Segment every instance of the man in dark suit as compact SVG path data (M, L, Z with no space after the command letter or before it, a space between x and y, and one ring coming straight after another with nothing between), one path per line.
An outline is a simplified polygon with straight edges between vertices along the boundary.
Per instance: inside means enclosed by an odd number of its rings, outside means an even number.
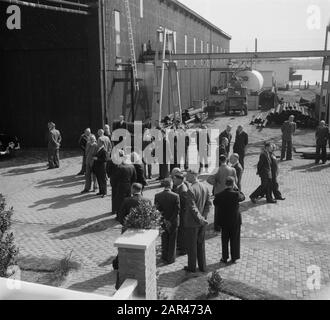
M132 208L134 208L138 207L141 202L146 202L151 205L152 205L151 201L148 199L143 197L142 194L142 185L138 183L133 183L132 186L131 191L131 195L130 197L126 197L120 207L118 214L118 220L123 226L126 217L130 212Z
M243 172L244 170L239 161L239 156L237 153L233 153L230 157L229 161L230 161L232 167L235 169L237 178L237 186L240 192L241 190L241 183Z
M172 179L168 178L163 181L164 191L155 195L154 203L157 208L161 213L164 220L164 231L161 236L162 248L162 258L167 264L171 264L175 262L176 252L176 248L177 234L179 222L180 202L180 196L172 191L173 184Z
M242 222L241 215L239 211L239 202L246 200L243 194L239 192L234 190L234 184L235 182L233 177L228 177L225 182L226 186L225 190L217 194L213 202L217 210L219 217L219 223L221 227L222 256L220 261L226 264L229 257L228 244L230 243L231 262L234 263L240 258L240 231Z
M59 168L59 151L62 140L62 138L59 130L56 129L55 123L49 121L48 126L49 131L48 136L48 169Z
M227 125L226 131L225 129L219 136L219 143L221 143L222 138L227 138L228 140L228 145L226 147L226 151L228 155L230 152L230 144L232 139L232 135L231 133L232 127L231 125Z
M315 136L316 140L316 155L315 164L319 164L319 163L322 157L322 163L325 164L327 160L327 150L326 152L327 144L328 139L330 144L330 140L329 129L326 125L325 121L323 120L322 120L316 130ZM321 152L322 150L322 154L321 156Z
M136 172L134 166L130 162L129 156L124 156L122 162L115 171L114 179L117 183L115 190L114 199L112 212L117 214L118 219L118 211L122 203L125 198L130 196L131 192L131 187L134 182L136 182Z
M241 165L243 168L244 170L244 162L245 154L248 143L248 134L244 131L243 126L239 125L237 128L234 146L233 147L233 152L238 154L239 156L239 161Z
M183 255L186 254L186 246L184 240L184 223L183 221L185 212L187 195L188 191L188 187L184 180L184 174L179 170L181 169L175 168L177 169L176 173L172 172L173 176L173 191L177 194L179 195L180 199L180 214L179 212L180 220L178 229L177 244L177 250L179 255Z
M271 144L266 142L264 150L262 151L260 155L259 160L257 167L257 174L260 176L261 180L261 184L250 196L251 201L256 204L256 200L266 194L266 198L268 203L276 203L277 201L272 198L271 191L272 176L271 165L271 156L270 158Z
M276 200L285 200L285 198L283 198L281 193L279 190L279 184L277 179L279 171L279 169L277 159L275 154L276 146L276 145L272 143L271 146L270 155L271 161L272 181L271 186L272 192Z
M187 272L196 273L196 259L197 259L199 270L206 273L205 241L205 237L206 225L208 224L207 219L212 204L208 188L203 184L198 181L198 173L190 169L187 173L187 180L191 185L188 191L187 195L186 208L183 220L185 236L185 240L188 257L188 266L184 267Z

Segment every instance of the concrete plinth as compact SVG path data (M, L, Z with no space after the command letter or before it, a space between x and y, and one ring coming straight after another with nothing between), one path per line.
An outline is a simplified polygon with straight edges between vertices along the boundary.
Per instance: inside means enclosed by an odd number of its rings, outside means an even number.
M137 230L131 229L122 234L115 242L114 246L118 248L119 268L119 286L128 278L135 279L138 281L137 293L142 296L144 296L148 300L157 300L156 267L156 240L159 234L158 230Z

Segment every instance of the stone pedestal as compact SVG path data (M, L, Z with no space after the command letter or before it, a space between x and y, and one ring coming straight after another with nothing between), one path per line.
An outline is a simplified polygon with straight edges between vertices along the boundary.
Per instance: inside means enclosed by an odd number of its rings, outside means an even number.
M156 240L159 234L158 230L138 230L130 229L120 236L115 242L114 246L118 248L119 268L119 286L127 279L136 279L138 282L137 293L142 296L143 296L148 300L157 300L156 267Z

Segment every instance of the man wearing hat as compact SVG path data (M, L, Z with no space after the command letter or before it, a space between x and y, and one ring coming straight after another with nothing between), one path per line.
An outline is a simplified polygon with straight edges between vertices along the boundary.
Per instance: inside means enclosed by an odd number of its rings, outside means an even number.
M180 198L178 194L172 192L173 183L170 178L166 178L163 182L164 190L161 192L155 195L154 203L157 208L161 213L164 220L164 231L161 236L162 258L167 264L171 264L175 262L176 252L176 248L177 234L179 222L180 202Z
M48 126L49 131L48 136L48 169L59 168L59 151L62 139L61 136L60 131L56 129L55 123L49 121Z

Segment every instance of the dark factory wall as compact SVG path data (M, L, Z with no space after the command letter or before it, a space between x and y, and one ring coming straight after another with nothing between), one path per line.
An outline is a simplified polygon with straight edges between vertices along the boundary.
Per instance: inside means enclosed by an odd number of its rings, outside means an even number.
M194 38L196 38L196 53L201 53L201 39L203 43L203 53L207 51L206 47L209 42L209 52L211 52L213 43L215 53L217 46L223 50L229 51L230 40L216 32L170 4L171 1L157 0L143 0L143 19L140 15L140 0L131 0L130 4L134 38L137 60L142 55L142 46L150 40L152 48L155 49L157 29L160 25L177 32L177 53L185 53L185 35L187 35L187 53L194 53ZM124 2L120 0L106 1L106 37L108 94L107 117L110 123L121 114L129 115L130 105L130 88L129 83L114 83L114 78L129 77L129 75L117 71L116 62L115 19L114 14L115 10L120 12L120 55L123 62L127 62L130 57L127 22ZM204 61L189 61L185 64L182 60L178 66L180 70L181 94L183 108L190 107L193 101L206 98L209 94L209 68L211 64ZM152 102L152 80L150 76L151 68L146 74L144 66L139 66L139 77L143 78L141 85L143 92L143 97L140 101L136 119L144 119L146 114L150 114ZM223 66L225 62L213 61L213 66ZM167 92L164 92L164 105L167 105ZM163 89L167 90L166 83Z
M4 38L2 42L1 59L5 66L1 73L3 84L1 100L1 109L0 126L1 130L16 134L19 138L23 147L39 147L46 146L45 136L48 121L53 121L62 133L64 147L77 146L77 141L81 132L85 127L89 126L95 129L102 125L102 117L100 97L98 31L97 16L88 17L84 16L32 8L21 7L22 15L22 29L13 31L4 30ZM5 10L1 3L1 10Z

